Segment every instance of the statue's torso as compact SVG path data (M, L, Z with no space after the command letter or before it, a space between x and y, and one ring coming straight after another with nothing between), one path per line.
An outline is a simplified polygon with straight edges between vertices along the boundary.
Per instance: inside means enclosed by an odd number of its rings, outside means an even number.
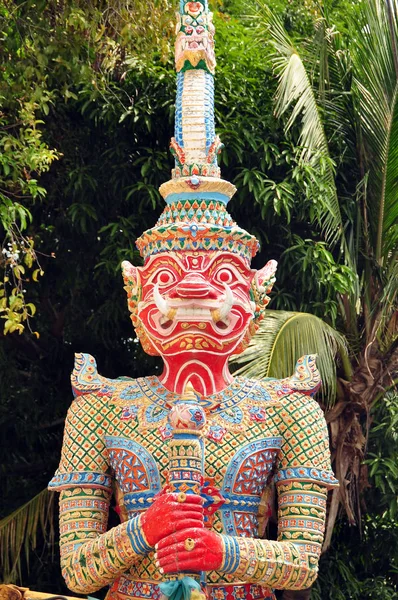
M313 436L313 401L293 390L289 380L273 380L257 381L237 378L226 390L204 401L207 419L203 434L205 453L203 496L204 500L206 525L218 532L241 537L262 537L270 511L269 492L271 479L283 479L285 470L281 469L281 452L291 471L300 468L309 458L306 451L306 437ZM168 440L173 436L168 420L169 410L181 397L166 390L156 377L109 380L98 375L93 358L81 354L71 380L76 394L73 420L66 425L74 429L73 442L66 455L69 463L77 471L88 470L94 486L112 483L121 520L125 520L148 508L153 499L168 483ZM159 591L156 582L163 579L154 562L154 552L132 565L131 570L115 582L110 593L112 599L127 596L138 598L157 598ZM234 581L233 576L216 572L207 572L208 584L220 584L220 590ZM253 584L245 594L245 598L273 598L272 592ZM298 408L301 415L301 425L297 434L294 414ZM313 468L321 467L322 457L310 456ZM213 590L214 600L223 600L225 596L215 586ZM309 430L303 428L303 418ZM76 477L87 477L84 473Z

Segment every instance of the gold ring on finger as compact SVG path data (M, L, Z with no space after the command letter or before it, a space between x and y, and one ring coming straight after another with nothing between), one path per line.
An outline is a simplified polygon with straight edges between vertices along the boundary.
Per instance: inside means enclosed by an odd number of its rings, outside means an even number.
M184 546L187 551L191 551L194 549L195 545L195 540L191 538L186 538L186 539L184 542Z
M177 496L177 502L182 503L184 503L186 499L186 494L184 492L180 492Z

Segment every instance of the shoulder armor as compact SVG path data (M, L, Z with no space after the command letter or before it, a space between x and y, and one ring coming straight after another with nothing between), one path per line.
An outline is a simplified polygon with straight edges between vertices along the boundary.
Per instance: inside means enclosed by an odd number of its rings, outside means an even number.
M294 374L291 376L281 381L293 391L301 392L306 395L313 396L319 389L322 383L320 374L316 366L316 354L309 355L304 355L297 361Z
M75 397L81 396L87 394L93 394L98 397L105 397L117 401L121 399L131 400L139 395L140 390L136 380L126 377L120 377L116 379L109 379L98 374L96 361L92 355L81 353L76 353L74 367L71 376L72 391Z
M75 359L74 368L71 375L72 390L75 397L78 396L89 393L104 393L108 385L113 383L108 379L99 375L97 369L97 365L94 357L88 354L80 353L75 353Z
M299 392L305 395L312 396L318 391L322 383L319 371L316 366L316 354L312 355L306 355L302 357L297 361L294 374L291 376L283 379L267 378L260 380L260 388L265 396L265 400L280 400L285 397L287 397L294 392Z

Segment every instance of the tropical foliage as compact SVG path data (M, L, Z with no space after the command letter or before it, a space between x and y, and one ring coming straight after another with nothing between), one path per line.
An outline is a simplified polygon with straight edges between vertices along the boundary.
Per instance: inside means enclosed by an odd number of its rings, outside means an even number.
M322 395L326 405L333 405L336 397L336 363L339 358L344 363L350 371L349 359L344 337L322 320L308 313L283 311L267 310L259 330L243 354L232 357L231 361L232 365L242 365L234 374L257 378L286 378L294 372L297 359L306 354L317 354L317 366L320 371L323 384Z
M268 316L240 365L262 376L284 376L301 353L319 351L319 365L327 385L321 403L328 406L335 463L343 488L345 514L330 533L340 507L337 494L333 495L327 542L332 547L322 560L321 576L312 593L314 598L393 598L397 587L396 444L397 424L394 394L385 395L397 377L397 204L394 200L397 177L396 66L397 10L395 2L324 2L274 0L261 5L253 18L240 18L246 8L237 0L216 5L217 54L216 108L218 131L226 147L220 159L223 175L239 188L230 206L235 218L262 241L262 249L253 266L261 267L269 257L279 260L278 280ZM2 230L0 313L4 321L0 347L0 448L1 501L0 542L3 565L29 587L57 593L66 591L39 528L36 549L30 551L30 573L25 562L14 562L22 540L34 542L36 518L45 528L48 496L40 495L26 510L17 510L43 489L57 467L64 416L71 400L68 381L75 351L94 353L103 374L112 377L125 373L137 377L157 371L158 362L143 354L131 331L119 274L120 260L139 261L134 244L136 237L154 222L162 207L157 187L170 176L171 160L166 150L172 132L175 78L172 62L173 5L163 0L148 3L116 1L0 1L0 25L2 40L0 93L0 218ZM258 363L249 361L264 350ZM387 561L383 548L391 549Z
M339 304L334 321L350 343L352 369L346 367L338 379L337 404L325 415L331 427L331 440L335 453L335 471L341 483L340 492L333 492L325 547L329 546L340 500L350 523L362 523L361 494L368 484L366 464L362 463L369 436L371 409L389 389L396 389L398 373L397 283L398 263L398 204L396 198L397 165L396 161L398 65L398 7L396 3L373 0L359 7L350 28L354 43L350 44L331 24L326 11L321 11L314 23L314 38L300 44L295 43L284 27L281 19L263 2L253 19L258 27L258 38L272 48L272 61L278 80L275 103L277 115L285 119L285 132L295 129L297 142L300 146L298 162L324 181L325 193L320 199L313 197L318 206L314 216L322 225L321 236L335 256L340 249L338 261L352 286L348 293L335 284L334 288ZM370 454L370 477L376 477L375 486L386 498L396 471L395 459ZM247 360L264 352L262 360L247 364L246 368L253 375L263 376L263 366L272 359L272 349L266 334L267 326L265 322L264 335L255 339L247 352ZM368 539L391 523L392 502L388 508L364 517L364 536ZM393 597L396 581L393 568L388 569L390 584L380 579L379 597ZM329 597L353 597L356 580L352 578L352 587ZM368 587L364 584L360 597L374 597L370 577ZM304 248L306 244L300 241L295 247ZM384 402L389 407L391 402L386 395ZM312 266L308 260L304 270ZM285 254L295 250L293 245ZM298 268L298 260L291 267Z
M0 521L0 546L2 550L1 562L3 567L2 581L6 583L22 579L21 559L24 554L25 563L29 565L29 556L31 552L36 550L37 540L39 532L44 538L45 542L52 546L54 541L54 515L52 510L54 501L53 495L45 489L32 499L12 513Z

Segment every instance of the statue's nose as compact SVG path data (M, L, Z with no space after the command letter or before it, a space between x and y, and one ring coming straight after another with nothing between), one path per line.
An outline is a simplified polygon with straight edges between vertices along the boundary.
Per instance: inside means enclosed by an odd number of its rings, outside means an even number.
M208 281L200 273L188 273L180 283L176 287L173 294L170 295L184 298L215 298L216 295L209 285Z

